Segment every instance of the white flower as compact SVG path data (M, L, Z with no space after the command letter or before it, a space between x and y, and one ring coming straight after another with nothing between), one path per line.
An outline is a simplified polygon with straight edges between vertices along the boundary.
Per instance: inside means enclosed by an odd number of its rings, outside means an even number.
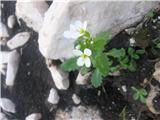
M73 51L75 56L80 56L77 60L77 64L78 66L82 66L85 65L86 67L90 67L91 65L91 61L89 57L90 55L91 57L92 51L90 49L86 48L85 47L84 52L81 51L76 49L76 50Z
M80 21L76 21L75 23L70 25L70 30L69 31L65 31L63 34L64 37L70 39L71 38L72 39L76 39L81 36L83 35L86 30L87 26L87 22L86 21L83 23Z
M134 46L136 41L135 40L134 38L130 38L129 40L130 44L130 46Z

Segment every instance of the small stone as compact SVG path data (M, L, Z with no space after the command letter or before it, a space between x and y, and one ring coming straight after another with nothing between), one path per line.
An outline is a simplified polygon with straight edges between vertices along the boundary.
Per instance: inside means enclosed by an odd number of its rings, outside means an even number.
M7 68L6 81L6 85L11 86L15 85L14 84L14 83L19 66L20 58L20 57L19 53L15 50L9 53L8 62Z
M9 37L9 34L7 29L5 25L1 22L0 23L0 39L2 39L4 37Z
M154 22L152 23L156 23L157 19L153 19L152 21Z
M58 94L56 89L52 88L51 88L48 99L48 102L52 104L58 104L60 98Z
M158 20L160 20L160 16L158 16Z
M122 85L122 88L123 92L127 92L127 89L125 85Z
M27 32L22 32L17 34L15 36L7 42L7 46L11 49L14 49L22 46L26 43L27 43L30 37L30 34Z
M137 120L133 117L131 117L131 120Z
M29 115L24 119L27 120L38 120L42 119L42 115L39 113L33 113Z
M50 71L53 78L53 80L55 84L58 89L62 89L65 90L69 88L69 84L68 73L65 72L61 70L61 69L54 65L50 66L48 68Z
M8 120L8 119L4 113L0 112L0 120Z
M73 102L76 104L80 104L81 100L82 99L78 98L80 97L75 94L73 94L72 97Z
M136 41L135 40L134 38L130 38L129 40L130 44L130 46L135 46Z
M14 27L16 23L16 19L15 15L10 15L8 18L8 19L7 23L9 28L13 28Z
M120 71L116 71L112 73L109 73L110 76L120 76Z
M8 57L10 52L4 51L0 51L0 64L7 63L8 63Z
M79 85L86 85L88 83L88 79L91 73L87 73L87 74L83 76L84 75L81 75L80 71L76 79L76 84Z
M15 113L16 113L15 106L15 105L10 99L6 98L0 98L0 107L2 107L2 109L8 112Z

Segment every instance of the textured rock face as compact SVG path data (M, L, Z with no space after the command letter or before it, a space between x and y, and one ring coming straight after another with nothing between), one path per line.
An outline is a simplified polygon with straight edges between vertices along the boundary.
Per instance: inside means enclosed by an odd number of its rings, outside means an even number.
M111 36L113 36L123 29L130 25L131 25L140 20L150 9L154 8L158 5L157 2L147 2L143 1L137 2L117 2L101 1L97 2L97 1L94 2L91 0L79 2L73 2L73 0L69 0L69 2L64 2L54 1L47 12L46 12L42 28L39 33L39 48L44 57L54 59L59 59L68 58L72 56L73 44L75 40L67 39L66 40L63 36L63 32L68 29L69 29L69 25L77 20L86 21L84 20L88 21L88 30L94 35L99 32L103 31L107 31L109 32ZM52 31L53 32L48 32L48 31Z
M90 107L78 106L79 107L74 107L73 106L72 111L69 112L65 111L58 110L56 114L55 120L103 120L100 116L99 110L98 110L95 108Z
M26 22L27 26L32 28L36 31L39 31L43 22L43 18L45 13L48 8L48 6L46 2L42 0L43 1L30 0L24 1L26 0L17 0L16 7L16 15L18 18L19 19L21 18Z

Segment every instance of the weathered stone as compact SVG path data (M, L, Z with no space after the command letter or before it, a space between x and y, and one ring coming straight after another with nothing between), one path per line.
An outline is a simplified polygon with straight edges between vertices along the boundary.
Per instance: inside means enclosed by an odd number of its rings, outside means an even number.
M7 42L7 46L11 49L14 49L22 46L26 43L27 43L30 37L30 34L27 32L22 32L17 34L12 38L12 39Z
M80 97L75 94L73 94L72 97L73 102L76 104L80 104L81 100Z
M7 63L8 63L8 56L10 52L4 51L0 51L0 64Z
M2 40L2 38L7 37L9 37L9 34L7 29L5 25L1 22L0 23L0 40Z
M88 79L91 73L87 73L87 74L83 76L84 75L81 75L80 71L76 79L76 84L79 85L84 85L88 83Z
M63 36L63 32L69 29L69 25L77 20L86 21L88 22L88 26L87 30L93 35L94 35L102 31L107 31L109 32L111 37L118 33L119 32L123 29L133 24L138 21L140 21L143 17L150 9L155 8L158 6L157 2L148 1L126 2L121 2L99 1L94 1L90 0L86 1L82 1L78 2L73 0L70 0L66 2L62 2L57 0L58 1L54 1L46 13L45 16L44 20L43 25L39 33L39 38L38 40L39 44L39 48L41 52L46 58L55 59L59 59L68 58L72 56L73 56L72 50L73 50L75 40L69 39L65 39ZM52 31L53 32L48 32L48 31ZM94 7L94 11L93 13L93 9Z
M26 0L28 1L21 0L17 0L16 7L16 14L19 20L21 18L26 22L27 26L32 28L36 31L38 32L40 29L42 25L44 16L45 13L48 8L48 6L46 2L42 0L41 1L33 0Z
M69 85L68 73L67 73L63 71L59 68L56 66L53 65L47 68L50 70L53 80L55 84L58 89L64 89L64 90L68 89Z
M48 99L48 102L52 104L58 104L59 100L60 99L56 89L52 88L51 88Z
M33 113L29 115L24 119L27 120L40 120L42 117L43 116L39 113Z
M2 109L8 112L15 113L16 112L15 107L15 105L10 99L6 98L0 98L0 107L2 107Z
M16 17L13 15L11 15L8 17L7 24L9 28L13 28L15 26L16 22Z
M18 52L15 50L9 53L8 61L7 70L6 81L6 85L11 86L15 85L14 84L15 79L18 69L20 60L20 56Z
M0 120L8 120L8 119L5 114L4 114L0 112Z
M100 115L100 113L98 109L93 107L89 107L79 106L78 107L74 107L73 106L72 111L66 111L58 110L56 113L55 120L103 120Z

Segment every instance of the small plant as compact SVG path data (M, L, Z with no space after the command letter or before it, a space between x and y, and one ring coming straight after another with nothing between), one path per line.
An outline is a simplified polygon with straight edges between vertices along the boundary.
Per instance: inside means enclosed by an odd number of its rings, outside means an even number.
M77 21L75 23L70 25L70 30L64 32L64 37L68 38L69 39L76 39L75 44L75 48L73 52L74 57L71 58L66 60L61 64L61 68L65 71L69 71L67 72L78 70L80 71L82 75L84 75L89 72L92 72L91 81L92 85L95 87L101 86L103 78L107 76L110 72L114 72L123 69L129 69L130 71L134 71L136 67L136 65L135 60L139 59L141 54L145 53L144 52L143 50L135 50L132 48L128 48L127 53L124 48L118 49L114 48L110 50L106 51L105 46L110 42L109 37L109 35L105 32L101 32L95 36L93 37L87 30L87 22L81 23L83 22Z
M145 103L146 102L146 98L147 94L148 94L146 90L142 88L138 89L134 87L131 87L134 93L133 96L134 100L139 100L140 102Z
M126 120L126 106L125 106L119 115L120 120Z

